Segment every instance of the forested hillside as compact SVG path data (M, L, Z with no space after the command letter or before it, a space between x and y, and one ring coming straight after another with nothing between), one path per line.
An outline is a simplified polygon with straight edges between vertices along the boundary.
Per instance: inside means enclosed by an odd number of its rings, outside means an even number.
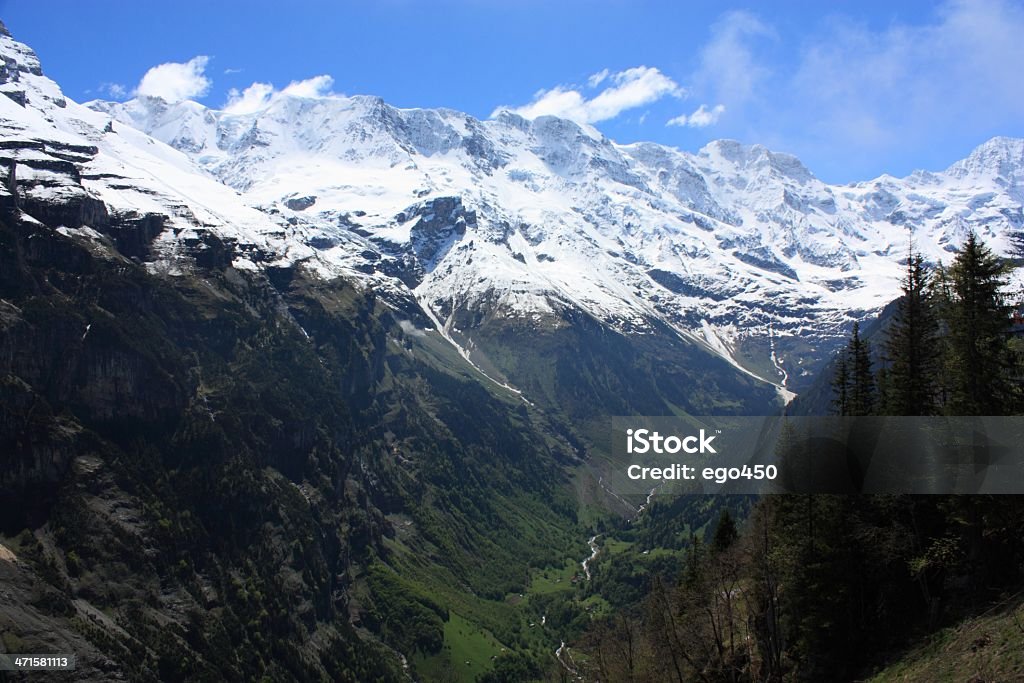
M660 574L645 578L643 595L592 625L580 640L579 669L600 680L687 681L860 680L880 670L880 680L935 680L943 668L968 676L949 680L1018 680L1024 676L1024 632L1016 618L1024 582L1024 500L1020 496L774 495L758 499L737 526L734 513L746 509L745 501L726 498L720 518L697 523L698 534L682 523L700 518L664 513L680 505L654 502L639 528L609 534L634 541L644 530L674 525L676 539L691 535L682 552ZM869 342L857 325L829 371L827 404L803 409L852 416L891 415L1014 415L1021 411L1021 357L1014 295L1006 287L1010 267L971 233L948 267L928 266L916 252L908 254L902 296L874 328ZM970 645L954 634L962 619L975 638Z

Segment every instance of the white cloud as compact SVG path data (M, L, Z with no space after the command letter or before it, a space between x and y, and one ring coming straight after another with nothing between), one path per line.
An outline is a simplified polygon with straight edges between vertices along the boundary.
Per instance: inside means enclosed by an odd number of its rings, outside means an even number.
M878 32L850 21L835 20L824 35L807 45L792 81L794 98L803 109L815 112L814 130L821 136L840 136L856 144L878 147L904 143L909 139L925 140L978 127L1008 125L1024 116L1024 90L1020 86L1020 65L1024 63L1024 6L998 0L957 0L942 5L929 23L893 24Z
M204 75L210 57L200 55L184 63L169 62L155 66L148 70L135 89L134 94L140 96L160 97L171 102L201 97L207 93L211 85L211 80Z
M333 78L328 75L320 75L301 81L293 81L281 91L283 95L288 95L296 97L314 98L330 96L333 83Z
M652 103L667 96L680 97L686 93L677 83L656 68L640 66L614 73L599 72L588 79L595 87L610 80L610 84L589 100L574 86L559 86L536 93L531 103L518 107L499 107L491 115L508 110L530 119L545 115L553 115L570 119L583 124L594 123L615 118L624 111Z
M610 74L610 70L606 68L592 75L588 79L588 87L595 88L605 81Z
M122 84L110 82L104 82L98 87L98 91L107 96L117 100L124 99L128 94L127 88Z
M241 91L232 87L228 94L228 99L223 108L226 113L235 114L248 114L262 109L268 105L275 91L272 84L256 82Z
M667 121L666 125L671 126L685 126L698 128L702 128L717 123L721 116L725 111L725 105L719 104L709 110L705 104L701 104L695 111L688 116L684 114L673 118Z
M333 78L328 75L321 75L300 81L293 81L283 89L278 92L271 84L256 82L243 90L231 89L228 94L228 99L223 107L224 111L230 114L248 114L264 109L279 97L286 96L309 98L331 97L335 95L331 90L333 83Z
M699 69L694 77L695 89L713 93L716 99L736 108L756 96L759 85L772 74L766 65L767 61L759 56L758 49L766 39L770 40L776 37L775 31L750 12L733 11L726 14L712 26L712 39L701 49Z

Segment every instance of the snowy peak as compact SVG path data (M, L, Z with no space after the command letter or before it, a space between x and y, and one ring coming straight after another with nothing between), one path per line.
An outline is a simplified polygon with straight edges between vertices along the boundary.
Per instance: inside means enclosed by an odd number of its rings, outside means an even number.
M975 177L988 177L1016 184L1024 183L1024 139L1004 137L994 137L973 150L968 157L951 165L946 172L950 176L958 178Z
M63 97L58 85L44 75L37 57L29 47L4 33L0 34L0 59L3 63L0 105L0 164L5 180L0 185L0 203L4 210L58 230L103 251L103 239L113 240L121 254L134 257L163 272L178 273L218 253L240 268L316 256L312 248L283 244L278 237L284 231L280 221L242 202L235 192L208 176L187 155L127 125L115 123L108 114L84 107ZM175 111L203 112L201 105L186 102L175 105ZM167 106L162 101L146 103L149 108Z
M463 113L444 109L398 109L373 96L336 96L301 97L282 93L274 96L261 108L245 113L211 110L193 102L168 103L158 98L138 98L121 103L97 101L86 104L188 153L200 156L209 167L214 167L218 156L243 154L255 147L266 148L260 157L281 157L296 153L316 154L336 160L398 164L412 156L428 157L462 152L472 166L487 173L503 166L506 160L497 150L502 140L528 140L531 151L560 172L570 175L582 173L593 156L607 156L612 144L592 128L551 116L529 121L505 111L492 121L481 122Z
M6 75L9 80L19 81L18 72L28 73L37 76L43 76L38 57L30 47L15 40L4 24L0 21L0 51L8 71Z
M66 106L66 101L57 84L44 76L38 57L30 47L14 39L4 25L0 24L0 92L20 106L30 106L41 110L51 106L62 108Z
M110 116L136 129L152 131L153 136L161 140L166 140L169 145L186 153L193 154L201 153L210 146L216 147L216 140L209 135L216 123L214 113L203 105L188 100L175 103L170 103L158 97L143 96L121 104L117 104L99 101L87 103L86 106Z
M788 154L773 152L760 144L746 145L734 140L718 140L710 142L698 152L698 156L706 160L709 166L713 166L724 172L728 169L737 174L747 175L768 176L790 179L802 184L814 181L814 176L797 157Z

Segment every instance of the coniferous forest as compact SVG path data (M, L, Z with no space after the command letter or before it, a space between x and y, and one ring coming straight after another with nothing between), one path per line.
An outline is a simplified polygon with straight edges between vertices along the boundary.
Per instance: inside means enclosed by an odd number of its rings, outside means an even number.
M646 581L644 597L589 629L586 636L592 669L602 680L703 681L862 680L878 675L881 680L1003 680L1019 675L1024 643L1024 500L1011 495L809 495L768 495L756 501L719 500L720 516L705 526L703 535L691 534L682 566ZM1019 324L1007 285L1012 266L971 233L947 267L928 264L910 248L901 293L890 314L868 333L857 323L827 374L830 392L819 392L819 406L798 405L794 408L848 416L1020 415L1022 393ZM645 529L664 523L661 510L655 505ZM910 662L903 674L889 674L892 660ZM911 645L932 642L934 653L919 654ZM738 523L730 509L743 515Z

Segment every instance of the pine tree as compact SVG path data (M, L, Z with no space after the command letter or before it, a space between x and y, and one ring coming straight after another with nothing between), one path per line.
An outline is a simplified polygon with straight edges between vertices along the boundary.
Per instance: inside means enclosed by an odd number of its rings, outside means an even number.
M855 322L850 342L847 348L847 362L849 366L850 385L849 390L849 409L847 414L855 416L871 415L875 411L876 389L872 366L870 346L867 340L860 335L859 323Z
M836 361L836 369L832 384L835 397L832 404L836 414L843 416L857 416L870 415L874 413L876 401L876 386L872 368L870 345L860 334L859 322L855 322L850 340Z
M1006 283L1007 266L971 232L949 270L951 297L946 310L949 333L949 413L956 415L1000 415L1012 411L1015 405L1015 388L1012 382L1012 365L1008 342L1011 321L1010 306L1006 305L1002 291Z
M883 412L890 415L937 415L939 396L939 328L930 290L931 280L921 255L911 250L907 258L907 268L902 287L902 296L897 305L897 310L883 346L884 356L889 366L879 376L879 384L883 389L882 394Z
M686 559L683 571L680 577L680 581L681 585L691 587L697 584L701 577L701 568L702 556L701 541L695 532L691 531L690 542L686 555Z
M950 340L950 321L953 296L953 289L948 269L939 263L932 278L932 303L938 326L938 373L937 377L938 389L937 405L940 413L948 413L952 383L952 374L953 356Z
M836 361L836 367L832 382L832 386L835 397L832 402L832 407L835 413L842 416L849 414L849 392L850 376L849 369L847 365L847 354L845 348L840 354Z
M715 531L712 542L712 549L716 552L721 552L727 549L735 542L739 535L737 527L733 518L728 508L723 508L720 515Z

